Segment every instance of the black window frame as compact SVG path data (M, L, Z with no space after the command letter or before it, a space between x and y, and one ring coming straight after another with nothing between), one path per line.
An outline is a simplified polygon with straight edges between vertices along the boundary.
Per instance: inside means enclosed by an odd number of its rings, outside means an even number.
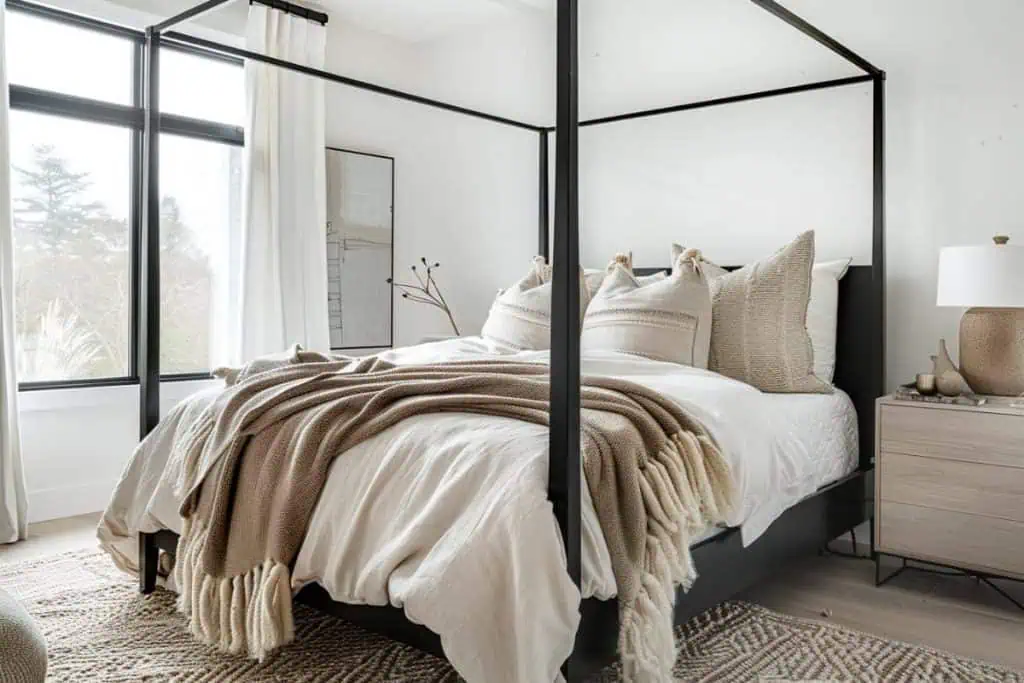
M141 246L143 186L143 166L142 157L144 122L143 95L143 58L145 34L141 31L22 0L7 0L6 10L30 15L82 29L132 41L132 90L131 105L124 105L20 85L9 85L10 110L44 114L74 120L118 126L131 130L130 165L131 200L129 214L131 304L129 373L125 376L88 379L74 379L19 382L19 391L127 386L139 385L137 348L139 331L138 303L141 286ZM243 127L161 112L159 129L161 133L240 147L244 146ZM242 59L196 47L167 46L166 49L242 66ZM161 381L190 381L210 379L210 372L160 374Z

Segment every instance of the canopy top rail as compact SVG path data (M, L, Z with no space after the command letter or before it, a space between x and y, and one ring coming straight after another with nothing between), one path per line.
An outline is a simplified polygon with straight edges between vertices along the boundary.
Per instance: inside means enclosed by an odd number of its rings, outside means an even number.
M182 47L191 46L226 55L257 61L322 79L396 98L494 122L543 133L555 131L555 126L539 126L386 87L334 73L313 68L177 32L168 32L175 26L210 12L235 0L207 0L146 29L147 36L158 37L164 33L166 42ZM754 4L786 23L863 71L866 75L823 81L663 107L602 117L579 122L579 126L590 126L671 113L847 85L885 78L885 72L852 50L773 0L749 0ZM322 24L327 24L327 15L283 0L249 0L250 4L254 2L302 16Z

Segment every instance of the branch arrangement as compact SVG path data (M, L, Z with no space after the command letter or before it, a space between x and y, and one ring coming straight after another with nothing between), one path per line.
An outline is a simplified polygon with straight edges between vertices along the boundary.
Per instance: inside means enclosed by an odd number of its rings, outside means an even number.
M399 282L389 277L387 282L401 291L402 298L432 306L440 309L446 314L456 336L461 334L457 326L450 309L433 276L433 271L440 267L440 263L429 264L425 258L421 257L421 262L426 271L420 271L416 265L412 265L411 270L419 284L412 284Z

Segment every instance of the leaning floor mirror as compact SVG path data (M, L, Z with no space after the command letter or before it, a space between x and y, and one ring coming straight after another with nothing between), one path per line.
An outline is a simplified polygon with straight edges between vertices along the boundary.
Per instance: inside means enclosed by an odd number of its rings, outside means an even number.
M338 350L392 347L393 317L393 294L387 280L393 276L393 228L394 158L333 148L326 151L327 167L327 221L328 299L331 347Z

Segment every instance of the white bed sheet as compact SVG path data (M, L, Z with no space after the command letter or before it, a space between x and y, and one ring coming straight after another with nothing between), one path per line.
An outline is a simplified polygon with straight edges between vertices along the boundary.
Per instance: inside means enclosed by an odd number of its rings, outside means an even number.
M546 496L547 429L536 425L478 415L443 414L414 417L351 450L334 462L292 573L294 588L316 580L337 600L357 604L391 604L405 609L409 618L439 633L449 658L467 680L539 681L557 670L572 646L580 594L566 577L559 535ZM846 394L803 396L765 395L751 387L710 372L618 354L588 354L583 361L583 373L617 376L644 384L680 402L708 427L728 458L740 501L728 519L729 526L739 526L745 545L756 539L785 509L856 467L856 419ZM165 528L180 532L179 501L171 484L178 476L168 457L175 421L187 424L216 392L207 391L191 400L186 409L177 411L140 447L125 471L98 530L102 544L127 571L136 569L137 533ZM583 488L583 597L611 598L615 593L611 563L587 489ZM387 352L390 361L409 363L487 357L509 357L508 352L476 338L463 338ZM484 614L462 612L466 602L489 604ZM517 360L545 362L547 353L518 353ZM492 652L495 642L512 642L517 652Z

